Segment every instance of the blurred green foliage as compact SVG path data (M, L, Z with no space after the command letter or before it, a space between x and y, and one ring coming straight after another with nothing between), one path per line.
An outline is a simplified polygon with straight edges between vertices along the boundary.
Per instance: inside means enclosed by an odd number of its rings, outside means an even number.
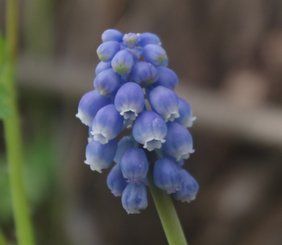
M54 186L55 185L56 175L54 172L55 166L55 156L54 149L51 136L47 134L45 137L43 135L35 136L30 143L26 146L25 151L24 178L29 200L34 208L49 197ZM11 198L9 190L9 186L8 171L4 156L1 156L0 161L0 193L1 198L0 207L0 218L1 216L0 224L8 221L11 217L12 213L11 202Z

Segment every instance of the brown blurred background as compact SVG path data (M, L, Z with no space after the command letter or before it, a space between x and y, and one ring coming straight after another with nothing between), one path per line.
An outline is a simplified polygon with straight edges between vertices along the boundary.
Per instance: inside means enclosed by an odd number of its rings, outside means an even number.
M148 209L140 215L128 216L121 207L119 199L112 196L105 183L106 174L99 175L90 171L83 163L87 131L74 116L80 96L92 87L94 67L97 63L96 50L102 31L108 28L117 28L124 32L155 32L161 37L170 59L170 65L179 75L182 81L179 91L192 105L198 120L192 131L195 141L196 153L187 161L186 166L200 183L200 192L196 201L190 204L175 203L191 245L282 245L282 58L282 1L278 0L185 0L155 0L151 1L103 0L26 0L21 2L20 37L20 49L18 71L19 97L26 152L25 177L39 244L56 244L107 245L126 244L145 245L167 244L151 198ZM11 213L3 135L1 127L0 142L0 227L11 242L15 239L14 228ZM0 0L0 29L4 32L4 0Z

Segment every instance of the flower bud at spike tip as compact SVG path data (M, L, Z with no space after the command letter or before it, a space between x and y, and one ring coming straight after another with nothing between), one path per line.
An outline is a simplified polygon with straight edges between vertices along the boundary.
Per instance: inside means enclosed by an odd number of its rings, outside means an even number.
M162 86L155 87L157 88L152 89L149 95L149 97L150 103L154 111L155 111L164 118L165 121L175 121L173 120L179 117L178 100L178 98L175 92L167 88Z
M98 74L94 80L94 88L98 90L101 95L109 95L113 94L117 91L121 84L121 80L119 76L111 69L107 69L103 71L102 71Z
M143 56L144 56L144 60L153 64L153 65L160 66L167 66L168 64L168 58L166 53L164 49L158 45L153 44L149 44L144 47Z
M134 64L134 60L132 55L129 51L125 50L121 50L114 56L111 62L112 67L115 72L123 76L129 74Z
M194 200L195 199L199 189L199 185L195 179L185 170L183 168L180 173L180 183L181 181L180 189L173 195L176 200L179 200L183 202L190 202Z
M139 113L144 109L145 103L144 94L142 89L138 84L130 82L128 82L121 86L118 91L115 97L114 102L116 108L124 118L125 119L130 121L133 122Z
M108 187L111 191L113 195L117 197L122 195L122 193L125 188L127 184L127 183L122 174L119 164L115 164L109 173L107 177L107 185Z
M139 35L134 33L128 33L124 35L123 38L123 44L128 47L131 48L135 47L138 41L138 39Z
M138 43L140 46L144 46L148 44L154 44L161 45L161 42L158 36L152 33L147 32L145 33L140 34L139 38Z
M129 148L124 154L122 158L121 159L120 165L123 175L128 181L133 183L142 182L146 177L148 170L149 164L145 153L143 149L137 148Z
M163 119L157 114L154 112L148 111L144 111L136 120L133 126L133 136L135 140L139 143L143 145L143 147L149 151L151 151L155 149L160 149L162 145L165 141L165 137L167 132L167 128L165 123Z
M89 165L90 165L91 170L95 171L100 172L104 169L109 168L113 161L117 146L117 141L113 140L106 144L102 144L94 140L91 140L93 141L89 142L86 148L86 158L85 163Z
M110 41L114 41L121 42L123 37L123 35L120 31L113 29L109 29L105 31L104 31L101 36L101 38L103 42Z
M152 84L156 81L158 77L158 73L156 68L150 63L142 61L136 63L132 70L131 79L133 81L141 85L142 86L146 86Z
M119 43L115 41L108 41L103 43L98 47L97 52L98 58L102 61L110 61L114 56L120 49L120 43Z
M181 185L179 176L180 172L180 168L174 160L170 158L163 158L155 162L153 173L153 177L155 185L169 194L174 193L179 190L180 190Z
M122 194L122 205L128 214L136 214L140 213L140 210L146 209L148 205L147 196L147 192L146 187L144 184L136 183L131 183L126 186L126 187Z
M111 102L109 98L101 95L96 91L92 91L85 93L82 97L79 103L78 109L78 113L76 115L81 121L84 125L91 126L94 117L99 109L100 109Z
M91 134L93 135L93 139L100 142L101 144L105 144L116 137L122 130L123 128L123 120L119 113L116 110L113 104L112 104L105 106L99 110L94 118L92 125L92 129Z
M187 129L183 126L175 122L173 122L168 124L167 131L166 141L164 144L163 151L165 154L174 158L178 161L180 161L184 159L188 159L191 153L194 153L192 136L191 135Z

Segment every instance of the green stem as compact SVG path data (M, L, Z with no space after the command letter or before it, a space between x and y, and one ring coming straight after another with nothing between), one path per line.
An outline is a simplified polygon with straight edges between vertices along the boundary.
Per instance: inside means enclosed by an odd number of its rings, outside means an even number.
M9 111L8 115L4 119L4 128L7 153L7 158L9 166L9 177L12 201L13 210L16 227L17 238L20 245L33 245L34 241L33 232L29 212L22 174L23 157L22 148L22 141L19 116L17 105L15 82L15 69L14 69L17 51L18 27L19 4L17 0L7 0L6 17L6 26L7 54L8 58L7 62L8 72L5 81L5 85L9 94L7 104Z
M150 188L153 199L160 219L168 242L171 245L188 245L180 222L174 206L172 201L169 195L166 194L151 183L150 184Z

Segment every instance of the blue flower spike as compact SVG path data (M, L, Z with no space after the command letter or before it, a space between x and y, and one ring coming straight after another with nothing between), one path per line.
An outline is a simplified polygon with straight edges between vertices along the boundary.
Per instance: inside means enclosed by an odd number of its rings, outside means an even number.
M150 91L149 96L150 103L154 111L155 111L164 118L165 121L173 121L177 118L179 117L178 98L175 92L165 87L161 86L158 86Z
M82 123L86 125L87 126L91 126L92 124L93 119L95 116L98 110L102 108L104 106L111 103L111 101L109 97L104 96L100 95L97 91L89 91L83 95L79 103L78 107L78 111L76 115L76 117L80 119Z
M124 117L124 119L128 121L133 122L140 112L142 112L144 108L145 104L144 93L142 89L138 84L130 82L126 83L120 87L115 97L114 102L116 108L120 113L120 115Z
M103 169L110 167L113 161L115 154L117 146L117 143L115 139L111 141L106 144L102 144L97 141L93 140L88 143L88 144L86 148L86 158L85 163L90 166L91 170L96 171L101 173Z
M96 67L93 82L94 89L84 94L79 102L77 116L88 129L88 143L86 147L86 158L85 162L93 171L100 172L110 168L106 183L113 196L121 197L122 206L128 214L136 214L147 208L148 204L147 193L147 182L150 182L150 187L155 198L153 190L157 190L182 202L189 202L195 199L199 189L199 185L196 180L185 168L186 159L194 152L193 139L190 130L195 120L190 104L184 99L177 95L176 88L179 83L179 79L175 71L168 67L168 57L160 39L156 34L148 32L142 33L123 33L115 29L107 29L101 35L102 42L97 50L99 61Z
M115 164L112 168L107 177L107 185L108 187L111 191L113 195L117 197L122 195L122 193L125 188L127 184L127 182L125 178L123 177L119 164Z
M132 68L134 64L134 59L132 53L125 49L120 51L113 57L113 58L111 62L112 67L115 72L122 76L124 76L130 73Z
M122 118L115 108L113 104L111 104L101 108L97 113L93 120L91 133L93 136L94 141L98 141L102 144L106 144L107 143L111 140L118 136L118 134L122 131L123 127L123 122Z
M140 213L141 210L146 209L148 205L147 196L147 192L146 187L144 184L140 183L131 183L126 186L126 187L122 194L122 205L128 214L136 214Z

